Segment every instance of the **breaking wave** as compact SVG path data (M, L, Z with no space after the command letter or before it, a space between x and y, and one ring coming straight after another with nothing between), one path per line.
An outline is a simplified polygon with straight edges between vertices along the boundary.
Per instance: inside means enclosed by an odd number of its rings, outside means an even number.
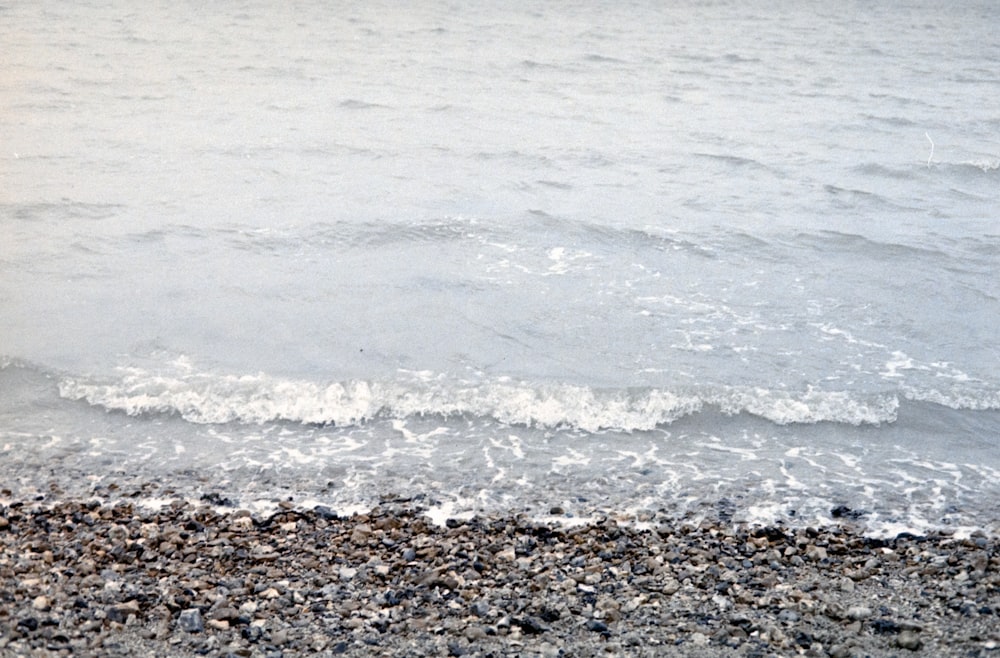
M729 387L712 390L671 390L659 388L594 388L569 384L540 384L503 378L485 382L458 381L429 373L404 372L393 381L349 381L326 383L273 377L266 374L226 375L195 372L165 375L129 367L112 381L64 378L59 383L60 396L132 415L173 414L195 423L237 423L258 424L277 422L343 426L359 425L380 418L404 418L418 416L464 416L487 417L506 424L558 429L637 431L650 430L700 412L713 410L730 415L748 413L778 424L833 422L854 425L876 425L895 421L900 399L895 394L859 395L850 392L810 390L800 392L744 387Z

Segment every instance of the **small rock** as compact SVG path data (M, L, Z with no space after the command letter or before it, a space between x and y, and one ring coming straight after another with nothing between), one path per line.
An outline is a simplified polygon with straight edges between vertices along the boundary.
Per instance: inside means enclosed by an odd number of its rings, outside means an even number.
M609 630L608 626L603 622L598 620L589 620L586 624L586 628L591 631L601 633L607 633Z
M117 605L115 606L117 610L126 616L133 614L138 614L140 611L140 605L138 601L133 599Z
M537 619L529 616L515 621L515 622L526 634L533 635L544 633L549 629Z
M793 610L789 609L783 609L777 616L778 620L784 622L791 623L795 623L799 621L800 617L798 613Z
M913 651L917 651L923 646L919 635L912 631L903 631L896 637L896 644L901 648Z
M230 530L234 532L246 532L253 529L253 521L251 517L247 516L242 516L232 520L230 524Z
M865 606L853 606L847 609L847 617L853 620L865 620L873 615L872 609Z
M893 621L888 619L878 619L871 622L871 629L877 634L894 634L898 633L902 630L899 625Z
M239 615L239 611L231 607L226 606L215 609L210 613L210 618L214 620L232 621L238 619Z
M480 625L470 625L465 629L464 634L467 640L471 642L479 641L487 638L487 633Z
M827 558L828 556L826 549L824 547L812 545L806 549L806 556L811 559L815 561L819 561Z
M49 598L43 595L39 595L32 601L33 608L39 611L47 611L50 609L51 605Z
M337 513L329 507L324 505L318 505L313 508L314 513L320 518L327 520L336 520L338 517Z
M204 628L204 624L200 610L196 608L191 608L181 612L178 618L178 628L191 633L203 632Z
M38 620L32 617L28 617L23 619L18 620L17 625L18 630L23 629L28 631L33 632L38 628Z
M844 644L840 644L838 645L834 645L830 650L830 654L831 658L851 658L852 654L851 649L848 645Z
M242 629L240 633L244 640L252 644L259 642L263 634L263 627L251 625Z

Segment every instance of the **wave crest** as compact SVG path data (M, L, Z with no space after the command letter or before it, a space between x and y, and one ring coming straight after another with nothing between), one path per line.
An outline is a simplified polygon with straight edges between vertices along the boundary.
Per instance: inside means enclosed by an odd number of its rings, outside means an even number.
M130 367L113 381L94 381L66 378L59 382L60 396L132 415L159 413L178 415L189 422L210 424L287 422L322 425L355 426L380 418L405 418L413 416L469 416L490 418L505 424L593 432L611 430L631 432L650 430L711 408L729 415L748 413L778 424L833 422L853 425L894 423L900 401L894 394L859 396L848 392L809 390L797 393L761 388L727 388L712 390L672 390L660 388L600 389L568 384L536 384L504 378L486 382L468 383L426 373L402 373L396 380L377 382L356 380L328 383L278 378L263 374L236 376L194 372L165 375Z

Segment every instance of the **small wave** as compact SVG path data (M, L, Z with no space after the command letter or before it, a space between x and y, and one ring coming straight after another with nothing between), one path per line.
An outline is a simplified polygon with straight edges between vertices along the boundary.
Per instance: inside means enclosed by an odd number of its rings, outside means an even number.
M418 377L404 373L397 379L385 381L356 380L327 383L278 378L263 374L237 376L196 372L154 373L138 368L123 369L119 378L109 381L63 378L59 385L60 396L132 415L175 414L190 422L213 424L231 423L258 424L276 422L344 426L361 425L379 418L403 418L425 416L465 416L491 418L504 424L556 429L574 429L592 433L604 430L632 432L651 430L691 415L714 410L729 415L747 413L780 425L830 422L854 425L876 425L895 421L899 402L895 395L859 396L848 392L809 390L799 393L761 388L726 388L707 390L648 388L603 389L569 384L542 384L504 379L472 383L423 374Z
M737 167L747 167L763 169L770 169L767 165L755 159L732 155L724 154L702 153L694 153L695 156L713 160Z
M928 402L957 410L986 411L993 411L1000 410L1000 391L986 391L964 390L957 388L949 390L907 388L903 394L906 399L915 402Z
M881 116L869 114L863 114L862 118L896 127L907 127L916 125L911 119L898 116Z
M821 230L816 232L800 233L795 236L796 242L800 244L812 244L825 253L835 250L849 251L853 253L866 255L871 258L913 259L935 261L939 266L946 262L947 255L939 249L925 246L916 246L902 243L878 240L858 234L829 230Z
M1000 160L987 158L982 158L971 160L952 162L941 162L935 161L929 165L930 172L941 172L948 180L970 185L985 184L990 188L978 191L987 193L984 198L993 198L997 176L1000 175Z
M830 184L825 184L824 189L832 198L835 203L840 206L852 208L859 204L871 205L882 208L888 208L898 209L903 208L886 197L878 193L866 190L851 188L845 188Z
M876 177L903 180L914 180L916 177L912 170L893 168L877 163L867 163L852 167L855 171L867 177Z
M734 390L720 396L719 405L724 412L733 414L745 411L780 425L795 424L812 424L820 422L832 422L857 426L890 423L896 421L899 404L898 397L890 394L860 397L844 391L824 391L812 390L799 394L756 388Z
M0 208L14 218L24 220L35 220L52 217L67 217L71 219L94 220L100 220L113 217L122 211L125 206L120 204L90 203L64 198L59 203L24 203L0 204Z
M981 160L975 160L967 161L962 164L974 167L980 170L984 173L987 173L1000 170L1000 160L992 159L983 159Z
M626 64L624 60L609 56L593 53L584 56L585 61L594 63L613 64Z
M356 99L346 99L340 103L340 107L351 110L361 110L383 108L387 106L379 104Z

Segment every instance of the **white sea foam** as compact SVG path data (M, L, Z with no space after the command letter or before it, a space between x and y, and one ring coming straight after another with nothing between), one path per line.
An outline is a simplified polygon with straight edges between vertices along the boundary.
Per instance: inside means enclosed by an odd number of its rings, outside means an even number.
M958 410L975 410L979 411L1000 410L1000 391L985 391L967 388L953 387L949 390L944 390L933 388L904 387L903 394L907 400L922 402L928 402Z
M857 425L895 422L900 400L894 395L859 396L845 391L828 391L809 388L804 392L737 387L672 391L658 388L599 389L567 384L534 384L503 378L476 384L420 373L419 377L404 372L399 379L385 382L353 381L326 383L278 378L262 374L237 376L194 371L170 375L129 368L122 369L120 379L107 381L65 378L58 384L61 396L133 415L156 413L176 414L193 423L218 424L233 422L259 424L281 421L307 424L344 426L361 425L380 417L403 419L410 417L466 415L491 418L506 424L551 428L575 428L590 432L605 430L648 431L684 417L714 408L725 414L749 413L780 425L827 422ZM995 408L997 396L964 399L927 392L920 399L969 408ZM405 423L396 427L415 442L421 438L408 435Z
M497 2L450 14L415 4L400 14L412 29L397 30L397 12L330 12L324 3L304 2L287 30L269 30L270 12L242 15L236 40L226 12L208 12L182 29L162 12L144 23L142 45L123 31L113 2L81 9L72 3L11 3L0 30L12 70L1 93L38 120L5 126L20 157L4 161L13 196L0 205L0 416L5 420L3 481L53 472L124 470L211 481L220 472L271 496L296 483L334 482L338 503L377 499L377 490L425 491L478 505L609 500L620 510L638 498L698 516L700 503L722 496L813 517L832 501L940 522L965 522L939 507L947 501L995 519L999 378L996 318L1000 317L997 152L985 135L995 124L995 81L966 70L996 31L973 10L942 24L931 3L878 14L887 48L873 49L855 39L866 17L852 11L823 15L790 3L778 21L689 1L668 14L652 4L552 7L534 16ZM912 56L931 89L887 80L873 107L870 79L843 73L882 66L885 49ZM820 78L792 104L780 102L818 46L825 50L837 94ZM150 75L141 99L129 87L136 61L183 77L189 85ZM749 126L732 107L748 89L766 119ZM94 81L80 50L109 52L107 75ZM151 113L174 128L169 140L113 138L146 134ZM623 79L656 93L656 103L617 93ZM608 63L580 55L600 49L645 54ZM300 48L347 32L357 37L331 47ZM104 101L67 110L65 100L96 94ZM33 65L41 30L49 68ZM743 55L719 68L720 46ZM305 90L332 103L298 103ZM812 491L789 488L779 466L797 481ZM180 51L189 56L164 63L156 55ZM203 89L217 90L217 103L203 103ZM483 56L467 57L472 40Z

